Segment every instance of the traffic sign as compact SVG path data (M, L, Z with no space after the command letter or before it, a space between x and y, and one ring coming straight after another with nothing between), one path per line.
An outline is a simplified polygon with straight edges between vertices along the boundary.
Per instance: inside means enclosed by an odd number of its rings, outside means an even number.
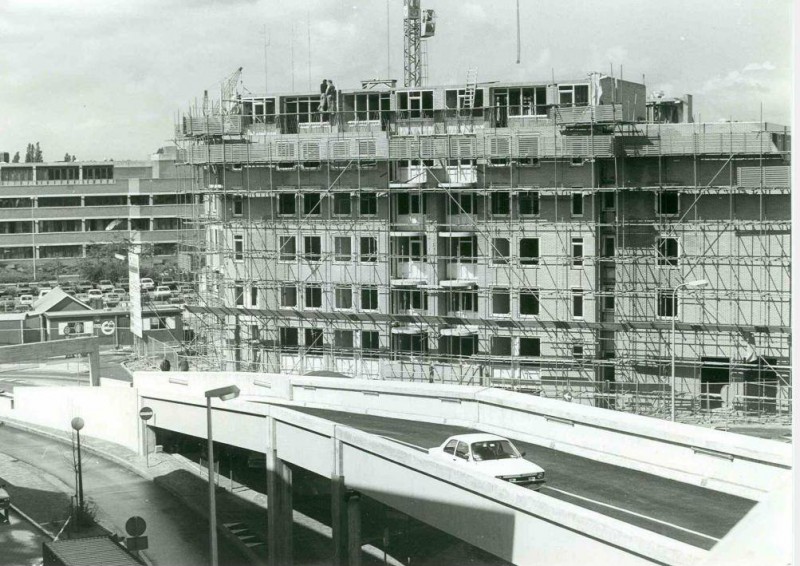
M148 536L139 536L137 537L130 537L126 539L126 545L129 551L138 551L145 550L149 547Z
M116 328L116 323L112 320L104 320L101 325L101 330L104 335L112 335Z
M152 408L148 407L142 407L139 412L139 414L140 418L144 421L148 421L149 420L154 416L154 412Z
M125 525L126 531L131 537L139 537L145 533L146 529L146 522L142 517L138 516L132 516L127 520Z

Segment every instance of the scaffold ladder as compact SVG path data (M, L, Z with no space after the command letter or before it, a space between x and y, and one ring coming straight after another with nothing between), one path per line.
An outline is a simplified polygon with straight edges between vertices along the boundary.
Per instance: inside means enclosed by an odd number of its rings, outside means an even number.
M472 68L467 71L466 87L463 102L463 109L472 109L474 105L475 93L477 86L477 68Z

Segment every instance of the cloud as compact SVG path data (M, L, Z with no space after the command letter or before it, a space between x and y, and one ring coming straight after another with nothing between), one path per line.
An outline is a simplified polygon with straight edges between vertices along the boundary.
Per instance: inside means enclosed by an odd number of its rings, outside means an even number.
M749 72L768 71L772 71L776 69L775 65L768 61L760 64L758 63L750 63L745 66L742 71L746 73Z

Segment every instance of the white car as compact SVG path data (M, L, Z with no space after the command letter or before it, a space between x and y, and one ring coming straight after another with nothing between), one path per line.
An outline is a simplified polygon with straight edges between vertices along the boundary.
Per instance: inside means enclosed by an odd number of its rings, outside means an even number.
M33 295L29 294L23 294L19 296L17 300L20 306L31 306L34 301Z
M167 286L163 285L159 285L153 293L153 298L156 300L168 300L172 295L171 289Z
M109 280L101 280L98 285L98 289L103 293L111 292L112 291L114 287L113 283Z
M142 278L140 281L140 289L143 291L151 291L155 288L155 284L152 278Z
M504 480L517 485L527 486L538 491L545 482L545 472L541 467L525 459L524 455L509 440L499 436L483 433L475 433L449 437L441 446L429 449L429 454L436 457L458 463L476 471Z
M90 289L87 294L89 299L98 299L102 300L103 298L103 292L98 289Z

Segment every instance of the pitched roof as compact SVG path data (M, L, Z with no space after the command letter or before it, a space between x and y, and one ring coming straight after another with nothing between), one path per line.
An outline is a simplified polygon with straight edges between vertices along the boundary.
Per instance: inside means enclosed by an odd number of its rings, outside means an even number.
M66 311L71 310L91 310L90 306L63 291L59 285L44 296L33 302L32 310L27 313L29 315L37 315L52 310Z

